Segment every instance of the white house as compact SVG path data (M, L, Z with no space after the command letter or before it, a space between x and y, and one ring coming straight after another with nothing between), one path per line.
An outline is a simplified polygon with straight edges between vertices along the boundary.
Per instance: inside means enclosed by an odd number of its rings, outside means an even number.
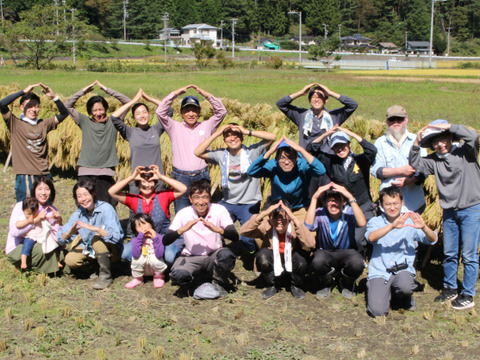
M212 42L212 46L216 46L217 40L217 32L218 28L205 24L190 24L181 28L181 37L182 45L192 45L195 43L209 41L207 42Z

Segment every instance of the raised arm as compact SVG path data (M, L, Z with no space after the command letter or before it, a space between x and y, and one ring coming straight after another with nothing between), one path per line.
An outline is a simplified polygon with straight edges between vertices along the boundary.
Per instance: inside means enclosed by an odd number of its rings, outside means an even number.
M228 128L230 128L234 125L229 124L223 126L218 129L210 136L206 139L198 146L194 152L195 156L196 156L204 160L208 160L209 156L208 152L207 151L210 146L216 138L222 135L224 131Z
M254 136L265 141L265 145L267 148L275 141L276 137L276 135L272 133L264 131L251 129L249 130L245 129L242 125L232 125L232 129L236 130L240 132L245 136Z
M74 122L78 124L79 123L80 113L75 109L75 105L78 99L82 96L83 96L92 91L97 82L98 81L94 81L94 82L88 85L74 94L69 97L65 102L64 104L67 110L74 121Z
M332 182L332 189L337 192L343 195L343 196L351 207L358 227L362 227L366 225L367 224L365 216L363 212L357 202L354 196L344 187L338 184L336 184Z
M312 226L314 225L315 215L319 198L328 190L332 187L333 183L331 181L330 183L319 187L313 195L311 199L311 201L304 220L305 224ZM312 229L313 232L317 229Z
M59 98L51 89L51 88L41 83L40 82L40 86L43 88L42 91L50 100L54 101L60 113L56 115L55 120L55 124L57 125L63 121L63 120L69 116L69 112L65 106Z
M139 166L137 166L132 174L116 183L108 189L108 191L109 195L117 201L123 204L124 204L126 200L126 196L123 191L123 190L130 182L141 179L139 177L142 171L143 167Z
M124 104L119 108L112 113L113 118L114 117L121 118L125 116L128 111L142 96L142 89L139 89L139 90L135 96L128 102Z
M210 93L195 85L190 86L195 89L199 94L206 98L207 102L208 100L213 107L214 115L207 120L211 122L212 129L218 128L225 117L227 113L226 109L219 98L217 98Z
M176 199L180 198L181 196L185 194L187 190L187 186L177 180L168 177L160 173L159 168L158 166L154 165L150 165L150 168L154 170L153 171L154 177L151 179L156 179L162 181L171 187L174 191L174 195Z
M10 95L0 100L0 110L4 118L8 118L10 115L10 111L8 107L8 106L18 98L31 91L36 87L40 85L40 83L29 85L23 90Z

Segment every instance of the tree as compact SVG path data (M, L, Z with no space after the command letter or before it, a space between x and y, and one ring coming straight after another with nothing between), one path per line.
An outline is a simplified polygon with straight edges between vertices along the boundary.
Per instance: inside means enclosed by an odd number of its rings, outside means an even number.
M337 28L341 20L341 15L339 6L337 0L326 0L319 2L316 0L304 0L305 18L305 24L312 29L314 35L324 34L323 24L327 25L330 33L337 30Z
M20 14L21 21L13 24L11 28L6 31L5 38L5 44L12 57L22 57L26 59L27 65L31 66L37 69L41 69L51 62L56 57L68 55L71 47L69 43L75 36L75 41L84 44L83 40L88 36L88 32L93 30L93 27L86 24L82 21L77 19L73 21L69 15L66 22L62 20L58 25L55 13L56 8L52 5L37 5L29 10L25 11ZM75 33L71 33L74 29Z
M196 61L199 66L199 67L204 68L208 65L210 59L214 58L216 54L216 52L214 48L213 50L212 44L209 42L205 44L201 43L195 43L193 46L193 51L196 58Z
M312 59L316 60L320 60L321 58L326 57L326 60L321 61L326 65L326 72L328 72L330 65L333 60L330 60L330 58L333 54L335 50L339 47L341 41L340 41L338 35L334 35L326 39L320 37L316 39L320 44L319 46L315 45L311 45L309 49L309 53L312 57ZM333 59L338 60L342 57L338 55Z

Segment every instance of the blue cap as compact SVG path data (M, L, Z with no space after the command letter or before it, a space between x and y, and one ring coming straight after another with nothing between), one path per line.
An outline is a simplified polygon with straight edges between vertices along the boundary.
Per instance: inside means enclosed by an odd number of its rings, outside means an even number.
M283 141L278 145L277 150L284 147L291 147L291 146L287 144L285 140L281 140Z
M330 140L330 146L333 148L334 145L339 143L342 144L351 142L349 137L345 132L341 131L338 131L331 135Z
M200 108L200 104L198 98L194 96L190 95L183 98L181 104L181 108L183 108L189 105L192 105L197 107Z

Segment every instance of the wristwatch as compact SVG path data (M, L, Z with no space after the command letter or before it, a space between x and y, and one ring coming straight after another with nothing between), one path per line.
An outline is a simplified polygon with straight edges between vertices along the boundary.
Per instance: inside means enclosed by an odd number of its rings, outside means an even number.
M351 204L355 202L357 202L356 198L353 198L349 200L348 203Z

